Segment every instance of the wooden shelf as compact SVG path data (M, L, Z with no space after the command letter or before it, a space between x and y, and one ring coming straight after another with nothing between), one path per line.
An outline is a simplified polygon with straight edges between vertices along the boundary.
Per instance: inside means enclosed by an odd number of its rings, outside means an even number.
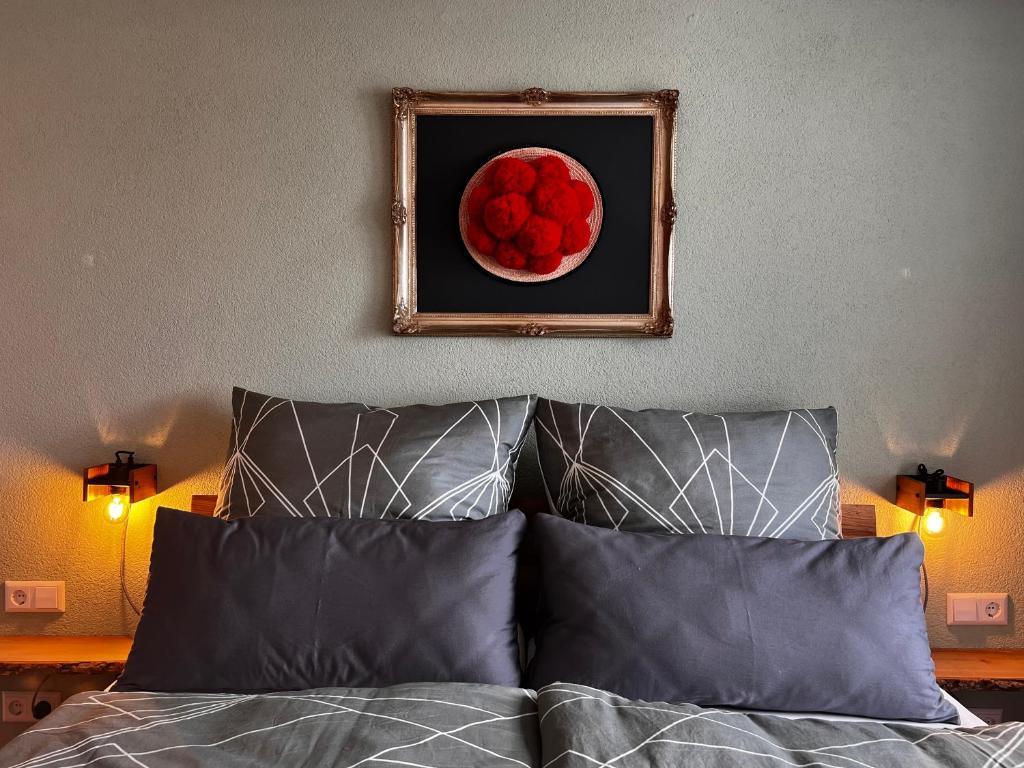
M133 640L127 636L9 636L0 638L0 675L15 675L38 670L63 674L117 674L121 672Z
M932 654L935 665L936 677L942 687L948 689L983 689L1024 690L1024 649L933 649Z

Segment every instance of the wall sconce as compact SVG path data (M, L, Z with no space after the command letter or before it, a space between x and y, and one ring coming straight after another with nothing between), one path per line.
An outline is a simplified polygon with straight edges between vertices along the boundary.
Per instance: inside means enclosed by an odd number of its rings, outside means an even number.
M126 518L130 505L155 495L157 491L157 466L153 464L135 464L133 451L117 451L115 455L115 463L92 466L83 469L83 501L89 501L102 497L110 497L106 509L108 519L112 522L121 522ZM127 456L127 460L122 460L122 455Z
M966 517L973 517L974 484L948 475L941 469L929 473L925 464L919 464L917 475L897 475L896 505L923 518L923 527L926 533L932 536L939 536L944 532L947 512L954 512Z

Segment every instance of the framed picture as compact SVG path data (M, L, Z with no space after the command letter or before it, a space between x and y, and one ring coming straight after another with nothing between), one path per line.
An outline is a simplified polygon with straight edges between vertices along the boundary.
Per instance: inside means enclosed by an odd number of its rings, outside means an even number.
M397 87L393 91L393 327L395 334L474 335L563 335L671 337L672 333L672 235L676 219L673 184L676 90L624 93L550 92L536 87L513 93L432 92Z

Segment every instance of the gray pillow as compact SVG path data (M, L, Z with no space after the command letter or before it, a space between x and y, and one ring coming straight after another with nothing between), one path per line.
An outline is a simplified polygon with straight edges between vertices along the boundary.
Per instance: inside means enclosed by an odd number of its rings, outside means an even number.
M411 682L466 682L519 686L520 676L514 605L516 555L526 521L519 511L470 522L322 519L293 520L276 516L227 521L161 508L156 517L148 588L138 629L124 671L114 689L205 692L255 692L333 687L378 687Z
M436 406L420 405L382 409L360 404L326 404L296 401L234 388L232 426L228 457L222 478L217 515L233 519L261 515L438 520L477 519L506 511L515 478L515 467L537 403L534 395Z
M531 524L540 549L542 618L526 680L532 689L558 681L584 684L634 699L781 711L837 713L875 718L934 722L955 720L956 712L936 684L920 598L919 572L924 550L917 535L816 542L737 536L684 536L618 532L539 514Z
M836 467L837 417L834 408L710 415L668 410L633 411L605 406L562 403L541 398L537 406L536 424L541 466L552 513L580 522L629 531L684 533L715 533L807 539L839 538L838 476Z

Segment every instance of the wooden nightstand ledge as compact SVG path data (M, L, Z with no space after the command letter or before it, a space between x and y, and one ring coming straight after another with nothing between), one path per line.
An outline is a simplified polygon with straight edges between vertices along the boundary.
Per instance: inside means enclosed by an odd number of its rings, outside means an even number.
M129 636L10 636L0 638L0 675L17 675L42 670L58 674L119 674L123 669L132 641Z
M1024 690L1024 649L933 649L932 654L936 670L936 677L941 687L950 690L980 689L989 690Z

